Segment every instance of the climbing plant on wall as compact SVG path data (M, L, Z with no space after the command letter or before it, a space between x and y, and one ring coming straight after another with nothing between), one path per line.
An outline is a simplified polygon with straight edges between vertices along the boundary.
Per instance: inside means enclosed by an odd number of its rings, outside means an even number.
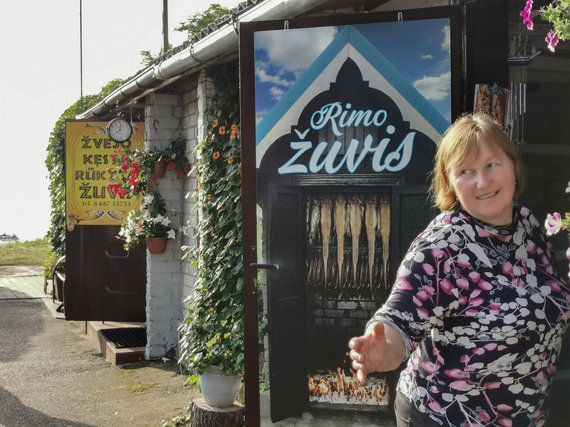
M237 63L219 67L210 73L216 89L205 115L207 119L207 135L197 148L198 162L195 168L198 184L195 194L198 223L193 229L198 245L189 252L198 277L194 294L191 298L189 313L181 327L181 360L186 361L190 368L200 373L209 365L217 365L226 373L243 373L243 360L242 249L241 166L238 81Z
M115 79L110 82L103 88L99 94L86 96L83 97L70 106L60 117L56 123L50 135L45 163L48 173L51 209L50 214L50 225L47 235L54 252L60 255L65 254L65 180L64 157L65 127L65 120L74 118L94 105L124 82L120 79Z

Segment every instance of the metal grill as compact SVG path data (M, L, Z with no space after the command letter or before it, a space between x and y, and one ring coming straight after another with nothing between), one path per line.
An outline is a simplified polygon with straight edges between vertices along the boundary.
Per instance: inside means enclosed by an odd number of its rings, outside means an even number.
M102 333L114 344L116 348L125 348L142 347L146 346L147 341L146 328L144 327L131 327L127 328L102 329Z

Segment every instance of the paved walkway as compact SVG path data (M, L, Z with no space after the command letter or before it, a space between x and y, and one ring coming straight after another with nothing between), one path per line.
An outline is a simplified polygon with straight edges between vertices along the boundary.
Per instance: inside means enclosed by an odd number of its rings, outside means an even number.
M101 427L106 426L160 427L163 421L184 413L188 404L200 394L195 387L184 386L185 377L174 360L144 361L118 366L114 366L104 358L85 332L87 322L65 321L51 309L51 295L44 294L44 276L41 270L25 268L0 268L0 426L45 427ZM51 281L48 281L48 293L51 293Z
M2 277L0 272L0 300L19 299L42 298L51 297L51 281L48 281L48 288L47 290L50 295L44 293L44 275L33 275L8 276Z

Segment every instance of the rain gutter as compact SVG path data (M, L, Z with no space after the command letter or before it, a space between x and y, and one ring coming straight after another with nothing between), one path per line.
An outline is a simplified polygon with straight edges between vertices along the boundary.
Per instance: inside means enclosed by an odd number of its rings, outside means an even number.
M307 12L329 0L265 0L259 4L244 11L236 18L216 31L211 33L188 47L160 63L145 69L112 92L101 101L77 117L79 119L88 119L101 115L118 106L122 101L134 98L143 92L148 93L157 89L157 82L160 88L170 80L175 80L183 73L204 63L228 52L237 49L239 40L238 27L239 22L293 18Z

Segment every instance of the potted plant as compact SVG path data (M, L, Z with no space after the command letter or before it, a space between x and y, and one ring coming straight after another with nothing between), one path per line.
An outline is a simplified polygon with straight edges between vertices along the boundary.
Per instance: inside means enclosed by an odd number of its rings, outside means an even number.
M109 190L121 198L135 196L146 193L148 184L148 178L161 178L167 170L172 170L179 178L190 172L191 166L185 153L186 143L184 139L176 138L164 149L143 150L120 147L111 157L112 167L108 169L110 176Z
M164 201L158 192L145 195L138 210L134 208L128 215L119 232L119 237L125 241L124 248L128 250L138 245L146 242L150 253L162 253L165 249L167 239L174 239L176 235L175 231L170 225L171 221L166 215L166 209Z
M121 198L135 196L145 193L147 188L147 181L150 174L154 169L154 165L160 154L154 151L144 151L136 149L134 150L129 147L121 148L115 153L110 156L113 167L108 169L110 176L109 190Z
M169 171L174 171L177 176L181 177L185 174L187 175L192 169L185 152L186 148L186 143L184 139L180 138L175 138L161 153L161 160L165 161Z

